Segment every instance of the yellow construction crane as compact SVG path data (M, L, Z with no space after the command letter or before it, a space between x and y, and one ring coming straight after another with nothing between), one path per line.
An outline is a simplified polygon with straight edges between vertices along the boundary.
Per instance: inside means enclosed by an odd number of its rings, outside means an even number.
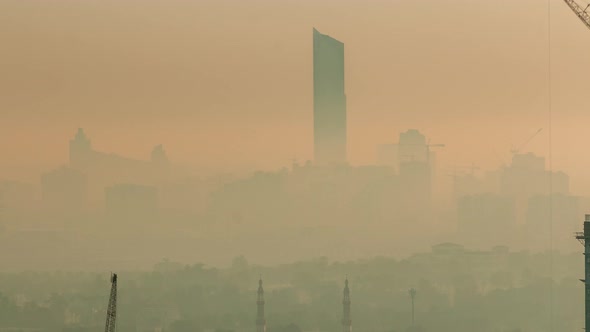
M564 0L566 3L572 10L590 30L590 16L587 11L590 6L590 4L585 5L584 8L574 0Z

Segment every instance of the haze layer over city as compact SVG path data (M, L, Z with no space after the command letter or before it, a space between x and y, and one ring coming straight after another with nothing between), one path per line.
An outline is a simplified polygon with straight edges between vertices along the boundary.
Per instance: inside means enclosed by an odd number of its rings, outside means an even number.
M451 0L432 2L399 1L177 0L4 1L0 2L0 307L0 331L93 331L103 327L110 286L121 285L118 329L138 331L258 331L306 332L357 329L375 331L576 331L584 326L584 268L582 231L585 214L590 214L590 158L586 154L586 56L590 51L590 33L564 2Z

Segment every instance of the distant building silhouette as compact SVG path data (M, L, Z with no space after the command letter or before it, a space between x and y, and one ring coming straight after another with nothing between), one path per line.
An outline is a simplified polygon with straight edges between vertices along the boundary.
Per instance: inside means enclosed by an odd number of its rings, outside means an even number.
M545 169L545 158L531 153L526 154L515 154L512 159L512 164L504 169L501 179L501 189L503 193L514 197L527 199L535 195L544 194L549 193L550 185L550 178L553 182L552 193L569 194L569 178L564 172L552 172Z
M257 295L257 308L256 331L259 332L266 332L266 323L264 311L265 302L264 299L264 292L262 284L262 279L259 280L259 285Z
M454 243L448 242L444 242L446 243L441 243L431 246L432 253L436 255L454 255L463 254L465 251L465 247L462 245Z
M30 209L33 205L35 198L35 189L33 185L16 181L0 181L0 208L7 209Z
M170 164L165 151L162 145L158 145L152 150L151 157L151 161L154 165L156 167L162 171L167 172L169 171Z
M120 184L106 188L105 199L107 214L110 218L118 219L125 218L127 221L152 219L157 215L158 207L158 190L154 187L132 184Z
M479 194L467 195L458 199L457 204L458 232L461 235L462 241L471 245L482 247L489 247L494 245L511 243L512 238L516 225L514 204L513 200L508 197L493 193L483 193ZM487 234L483 238L481 234Z
M351 307L350 309L351 302L350 297L350 292L348 284L348 279L346 279L345 282L345 286L343 292L343 303L342 301L343 307L342 330L344 332L352 332Z
M577 231L579 216L584 213L580 207L581 203L579 197L561 194L555 194L551 195L538 195L534 196L529 199L526 213L526 229L531 249L539 249L544 250L547 246L547 239L552 238L554 242L554 246L559 246L555 249L567 251L576 249L578 244L571 240L571 234Z
M473 174L458 174L454 173L456 174L452 174L452 185L453 199L457 200L465 196L471 195L478 194L485 192L483 182L482 180L478 178Z
M41 179L42 191L42 200L45 207L53 210L68 211L78 211L86 206L87 200L87 176L83 173L77 170L67 167L62 167L53 171L43 174Z
M431 207L432 185L432 154L429 149L425 136L415 129L413 129L400 133L398 146L399 168L400 183L405 192L404 199L407 199L407 204L403 205L417 207L419 211L426 211Z
M104 188L120 183L139 183L149 185L156 185L162 182L169 175L170 167L167 157L162 145L156 146L152 151L150 160L136 160L112 154L105 153L94 150L90 140L86 135L83 129L79 128L75 136L70 142L69 152L70 160L70 167L87 174L90 184L90 191L95 194L100 194Z
M511 197L515 200L517 219L521 222L526 221L526 212L529 199L534 196L541 195L548 195L550 191L554 194L558 194L569 195L569 178L564 172L553 172L545 169L545 158L531 153L525 154L517 154L513 155L512 162L510 166L503 169L500 178L500 189L502 194Z
M322 165L339 164L346 163L347 133L346 99L344 81L344 44L330 36L322 34L314 28L313 33L313 75L314 97L314 158L316 163Z
M404 132L400 133L399 138L398 150L399 149L398 155L400 164L410 161L417 162L427 162L429 158L428 153L429 151L427 145L426 137L417 130L415 129L411 129Z
M397 145L393 144L381 144L377 146L377 165L381 166L398 167L398 149Z

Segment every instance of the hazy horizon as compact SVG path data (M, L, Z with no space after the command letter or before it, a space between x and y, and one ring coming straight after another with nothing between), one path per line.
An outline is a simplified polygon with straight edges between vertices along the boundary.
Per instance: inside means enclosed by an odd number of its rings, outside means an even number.
M419 2L408 0L3 0L0 9L0 331L87 332L104 330L149 332L317 332L363 330L373 332L571 332L590 327L590 286L579 283L590 268L582 253L590 249L590 158L587 154L586 55L590 53L590 32L561 0L547 2L462 0ZM120 277L108 280L111 270Z
M210 169L273 169L289 165L294 157L302 161L313 158L311 36L313 27L344 42L348 107L348 159L353 165L374 163L377 144L396 142L399 132L416 127L435 142L448 145L439 152L442 168L475 164L488 170L509 162L511 146L518 146L540 127L545 130L524 149L548 157L549 123L547 84L547 7L532 0L499 4L482 1L450 1L424 4L405 1L336 4L332 2L250 1L246 3L227 1L170 2L152 1L51 1L5 1L0 4L0 35L5 44L0 79L2 119L0 148L4 161L0 166L1 178L35 180L41 171L63 164L67 161L67 143L78 127L84 127L97 149L146 160L153 145L163 143L172 162ZM583 195L590 180L584 171L590 164L579 141L584 140L583 60L590 36L562 2L554 2L552 7L553 95L553 168L566 171L572 178L572 190Z

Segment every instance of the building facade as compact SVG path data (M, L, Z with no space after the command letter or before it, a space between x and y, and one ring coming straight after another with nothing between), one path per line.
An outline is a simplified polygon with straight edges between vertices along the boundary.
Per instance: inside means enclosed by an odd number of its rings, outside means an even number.
M346 163L347 135L346 99L344 83L344 44L330 36L322 34L314 28L313 33L313 78L314 100L314 161L320 165L330 165Z

